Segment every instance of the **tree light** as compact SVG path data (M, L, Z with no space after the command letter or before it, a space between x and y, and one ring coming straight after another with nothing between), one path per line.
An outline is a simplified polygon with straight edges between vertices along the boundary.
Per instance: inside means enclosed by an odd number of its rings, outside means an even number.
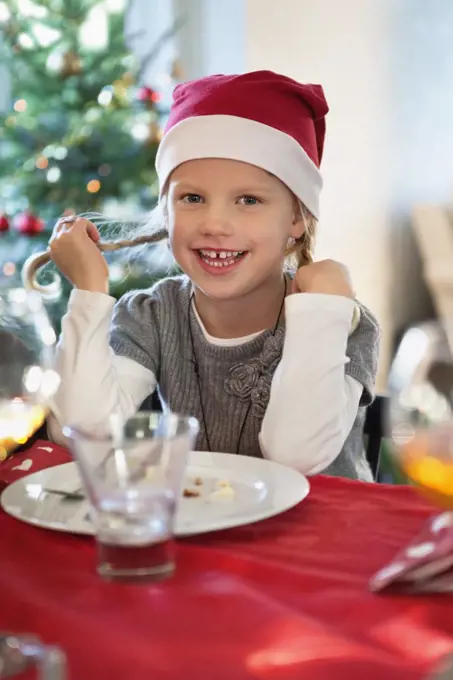
M61 176L61 171L59 167L53 166L47 172L46 177L47 181L51 183L55 183L58 182Z
M49 46L61 38L61 32L57 30L41 24L35 23L32 27L33 34L40 45L45 48Z
M11 16L10 10L4 2L0 2L0 22L5 22L9 20Z
M14 110L17 112L25 112L27 107L27 103L25 99L19 99L17 100L16 100L13 106Z
M44 156L39 156L36 160L35 164L37 169L45 169L47 168L49 163L47 158Z
M112 13L117 13L122 12L125 8L126 4L126 0L105 0L104 4L107 10L108 11Z
M102 106L107 106L111 103L113 96L113 89L111 86L107 86L103 88L99 94L97 99L98 103Z
M53 157L58 160L62 160L66 158L68 154L68 150L66 147L60 146L55 148L53 153Z
M25 49L31 49L33 46L33 42L29 35L24 33L23 33L19 35L18 40L19 44Z
M96 193L100 190L101 186L101 182L99 180L95 179L94 180L90 180L87 184L87 191L90 193Z
M138 141L145 141L149 136L150 131L149 129L149 125L143 122L137 122L132 126L131 133L134 138Z
M18 0L18 9L21 14L25 17L40 18L44 18L47 14L47 10L44 6L36 4L30 0Z
M108 40L108 21L107 14L104 7L96 6L89 12L87 19L80 28L79 37L81 43L86 49L101 50L107 46Z
M14 262L6 262L3 267L3 274L6 276L12 276L15 274L16 270L16 266Z

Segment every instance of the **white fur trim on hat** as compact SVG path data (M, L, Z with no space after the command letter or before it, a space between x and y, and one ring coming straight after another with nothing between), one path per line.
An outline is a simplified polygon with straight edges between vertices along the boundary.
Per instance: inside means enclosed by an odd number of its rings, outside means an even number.
M159 147L156 159L156 169L158 174L161 195L173 170L186 161L204 158L221 158L241 161L254 165L271 173L281 180L311 212L317 219L319 215L319 198L323 183L320 171L297 141L289 135L265 124L249 119L227 115L201 115L182 120L169 130L164 136Z

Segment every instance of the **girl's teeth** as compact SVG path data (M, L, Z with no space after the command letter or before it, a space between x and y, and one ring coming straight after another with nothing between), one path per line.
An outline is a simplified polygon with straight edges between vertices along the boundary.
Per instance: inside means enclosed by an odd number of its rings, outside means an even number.
M209 265L216 267L222 267L230 265L235 263L237 259L228 259L230 260L225 260L219 261L221 260L209 261Z
M215 259L225 259L231 257L237 257L242 251L212 251L200 250L199 252L205 257Z
M205 262L209 263L212 267L222 267L231 265L236 262L238 257L241 253L241 251L209 251L201 250L199 252Z

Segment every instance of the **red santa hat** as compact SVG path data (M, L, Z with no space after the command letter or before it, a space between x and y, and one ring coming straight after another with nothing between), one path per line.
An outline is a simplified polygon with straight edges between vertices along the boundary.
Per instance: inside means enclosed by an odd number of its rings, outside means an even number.
M319 169L322 158L325 134L325 117L328 107L321 85L301 84L290 78L268 71L259 71L236 75L215 75L184 83L174 89L172 107L156 159L161 194L173 170L186 161L204 158L221 158L248 162L277 176L315 216L319 217L319 198L322 187L322 177Z

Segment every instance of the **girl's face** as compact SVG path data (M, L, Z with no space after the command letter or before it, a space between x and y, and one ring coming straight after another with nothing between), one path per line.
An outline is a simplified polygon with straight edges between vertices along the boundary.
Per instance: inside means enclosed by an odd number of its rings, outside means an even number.
M178 264L200 290L210 297L226 299L250 293L272 278L281 279L288 237L301 237L303 226L295 199L287 187L278 179L258 167L238 161L221 159L198 159L183 163L172 174L168 184L167 203L168 227L171 249Z

